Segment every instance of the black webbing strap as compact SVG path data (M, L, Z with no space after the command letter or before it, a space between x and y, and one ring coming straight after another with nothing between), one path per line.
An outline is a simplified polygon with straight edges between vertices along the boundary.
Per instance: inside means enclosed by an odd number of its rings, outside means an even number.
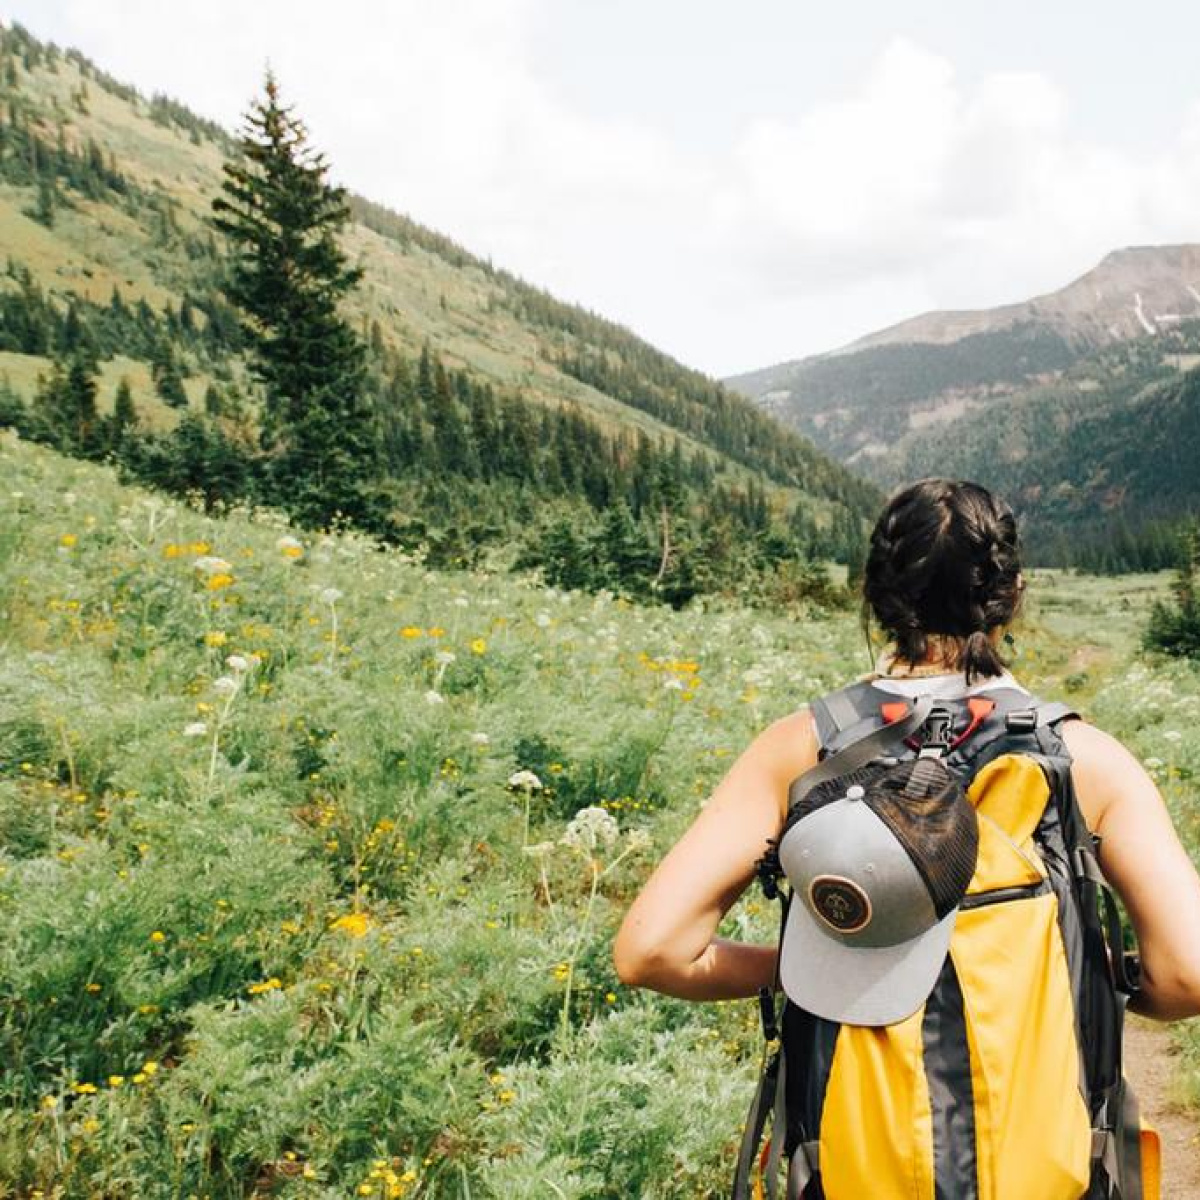
M1111 968L1116 988L1127 997L1135 995L1140 989L1140 969L1136 953L1125 952L1124 930L1115 896L1103 873L1096 856L1090 849L1081 846L1076 848L1073 856L1075 869L1080 876L1096 886L1100 896Z
M819 743L823 749L829 749L849 730L857 725L878 715L877 690L870 681L860 681L836 692L830 693L809 702L809 707L817 732Z
M1057 701L1046 703L1037 703L1036 706L1038 727L1052 726L1067 718L1075 718L1079 716L1078 712L1071 706L1065 703Z
M935 703L934 696L924 696L917 699L906 717L880 727L818 763L793 781L789 789L789 809L800 801L817 785L860 768L871 761L887 748L912 734L924 724Z
M786 1056L781 1045L778 1057L779 1066L776 1082L776 1090L774 1104L774 1117L763 1178L763 1188L765 1200L776 1200L779 1170L782 1161L787 1132L786 1088L787 1064Z
M731 1200L749 1200L751 1193L751 1176L755 1159L767 1122L777 1101L777 1088L783 1054L780 1048L772 1052L769 1048L764 1051L764 1063L757 1088L748 1114L737 1163L733 1185Z

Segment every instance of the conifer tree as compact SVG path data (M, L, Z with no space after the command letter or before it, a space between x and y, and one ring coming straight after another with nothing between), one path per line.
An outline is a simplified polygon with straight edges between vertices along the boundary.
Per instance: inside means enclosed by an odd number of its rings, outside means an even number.
M350 265L337 240L349 216L344 190L329 184L327 160L310 146L305 126L281 100L276 80L268 73L262 96L253 102L246 117L236 156L225 164L222 191L214 201L213 225L225 235L233 254L224 291L240 313L256 371L265 388L264 446L272 451L271 476L276 494L302 520L325 525L338 513L358 521L366 518L366 498L378 468L379 440L374 410L366 393L365 354L362 340L338 312L338 302L357 284L362 271Z
M121 446L129 432L135 428L139 421L128 378L123 376L120 380L115 394L113 411L110 418L108 439L111 447L116 450Z
M1177 568L1172 587L1174 605L1156 600L1144 636L1146 648L1160 650L1172 655L1200 659L1200 557L1200 523L1190 522L1179 532Z

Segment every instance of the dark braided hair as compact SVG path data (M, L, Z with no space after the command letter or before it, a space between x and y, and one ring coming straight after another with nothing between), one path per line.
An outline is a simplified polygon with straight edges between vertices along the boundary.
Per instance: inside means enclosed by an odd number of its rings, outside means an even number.
M925 659L933 636L946 639L947 666L964 671L968 684L976 678L999 675L1006 666L989 634L1013 621L1023 592L1016 521L1010 509L979 484L929 477L893 494L872 531L863 582L864 622L873 614L885 633L895 642L897 659L912 664Z

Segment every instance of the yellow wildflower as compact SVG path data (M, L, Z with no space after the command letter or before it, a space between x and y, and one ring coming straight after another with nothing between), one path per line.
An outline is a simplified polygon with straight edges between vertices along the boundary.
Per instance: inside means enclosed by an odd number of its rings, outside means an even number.
M157 943L163 943L166 939L166 935L160 930L155 930L149 935L151 941Z
M403 627L400 631L400 635L407 639L413 639L422 636L422 628L410 625Z
M148 1077L144 1072L137 1072L132 1077L132 1081L135 1085L139 1085L145 1083Z
M207 589L211 591L217 591L231 586L234 582L233 576L225 572L219 572L209 576L206 582Z
M142 1071L143 1073L148 1076L155 1074L159 1068L159 1064L154 1060L148 1060L143 1064Z
M110 1087L117 1088L123 1085L125 1081L124 1075L113 1074L107 1077L107 1081Z
M472 640L470 644L470 648L475 654L480 655L485 654L487 647L486 639L479 637Z
M61 546L68 548L73 548L77 543L77 536L72 533L64 533L59 540Z
M428 629L429 636L436 638L442 637L445 633L445 629L440 626L433 626Z
M252 995L257 995L280 989L282 986L281 981L276 977L271 977L260 982L249 985L247 989L248 993Z
M228 639L228 635L224 631L217 630L206 633L204 640L206 646L214 648L224 646Z
M92 1117L88 1117L82 1123L82 1129L84 1133L89 1135L97 1132L100 1128L100 1122Z
M95 1084L88 1082L83 1082L74 1084L73 1090L78 1094L83 1095L89 1095L96 1094L98 1090Z
M357 912L340 917L330 924L330 929L342 930L352 937L359 938L363 937L371 927L370 917L364 912Z

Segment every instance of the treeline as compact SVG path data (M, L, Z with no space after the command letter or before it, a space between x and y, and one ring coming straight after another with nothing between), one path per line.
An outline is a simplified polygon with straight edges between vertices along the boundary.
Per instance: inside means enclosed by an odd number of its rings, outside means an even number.
M834 404L877 410L934 397L950 389L964 389L1022 382L1042 373L1066 370L1078 357L1080 352L1058 334L1039 326L1016 326L1009 330L974 334L945 345L914 343L871 346L858 351L813 359L799 366L778 385L792 390L795 405L800 412L819 411Z
M107 304L100 304L73 293L64 303L52 300L24 264L10 258L0 279L0 350L62 358L80 355L93 364L120 354L153 362L170 356L189 355L214 367L242 349L243 344L235 310L217 294L209 292L183 296L176 307L168 303L157 311L142 298L130 303L115 286Z
M513 275L473 256L457 243L377 204L352 195L348 202L355 219L405 248L416 246L459 269L474 268L502 287L507 307L522 322L555 335L560 348L549 360L567 374L714 447L732 459L765 474L780 484L815 491L865 512L878 502L876 489L819 452L808 438L782 428L752 403L718 382L683 366L615 322L559 300Z
M606 434L576 408L543 409L444 366L427 350L413 363L394 355L371 374L380 470L366 488L354 522L389 543L423 548L433 566L476 566L488 550L508 547L513 566L542 568L548 580L565 587L609 588L632 597L681 604L699 593L734 590L751 598L828 598L835 592L818 560L855 560L862 537L861 521L843 509L823 521L799 501L787 514L774 513L762 485L749 478L742 486L717 481L704 451L687 452L679 438L664 448L642 432ZM86 357L77 354L69 361L57 361L28 406L8 386L0 387L0 424L66 453L118 465L125 477L198 500L212 510L246 502L290 509L292 502L252 419L227 405L222 389L210 388L201 409L189 409L170 432L151 432L126 380L120 383L111 412L98 412L96 375Z
M158 124L184 132L194 145L207 140L227 150L230 144L229 135L218 123L200 116L181 103L162 93L155 93L148 99L136 88L119 80L98 66L79 50L72 48L62 49L52 42L39 39L19 23L13 22L6 28L0 28L0 80L11 88L18 84L18 71L32 72L40 68L56 74L61 60L75 66L86 83L72 94L72 102L80 112L88 111L89 96L86 82L93 82L101 89L137 109L145 107L151 119Z

